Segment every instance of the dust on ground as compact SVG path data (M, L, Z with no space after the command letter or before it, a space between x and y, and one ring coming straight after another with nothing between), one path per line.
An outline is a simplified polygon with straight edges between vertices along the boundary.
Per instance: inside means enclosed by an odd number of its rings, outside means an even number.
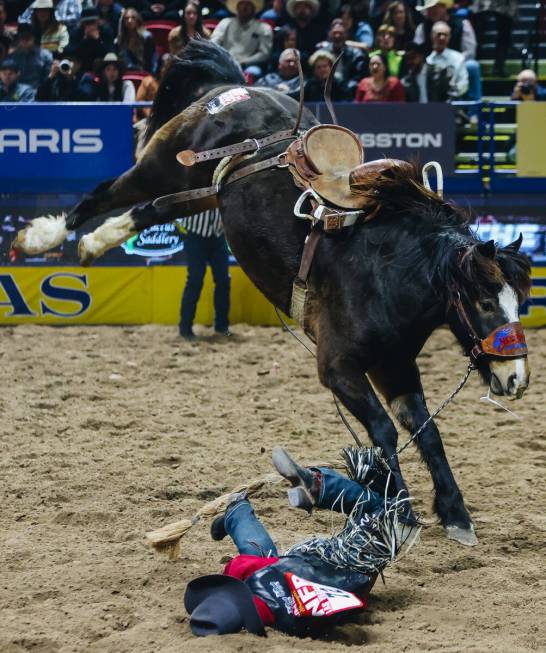
M318 382L313 358L281 329L237 326L230 340L216 339L203 327L203 339L194 345L181 341L172 327L11 327L0 329L1 411L0 650L4 653L45 653L77 651L119 653L181 652L346 651L349 644L364 645L366 651L546 651L545 509L546 423L543 396L546 343L543 331L528 333L533 382L524 399L512 405L523 421L478 401L483 392L475 376L438 421L451 464L476 524L480 544L472 550L447 540L440 525L425 530L421 544L386 572L386 585L377 582L367 612L356 623L334 631L332 641L299 640L271 631L266 641L246 634L198 640L191 635L182 601L185 584L195 576L222 570L221 559L234 551L229 542L213 543L205 526L197 526L183 539L181 559L171 563L144 547L143 533L191 514L208 500L242 482L271 471L270 455L273 444L285 445L301 461L337 461L340 447L352 443L337 415L330 395ZM284 493L278 489L260 493L254 504L281 549L313 534L330 532L330 515L318 513L311 517L287 507ZM436 332L419 360L430 408L450 393L466 369L466 362L447 330ZM403 455L402 467L418 508L431 520L431 479L413 448Z

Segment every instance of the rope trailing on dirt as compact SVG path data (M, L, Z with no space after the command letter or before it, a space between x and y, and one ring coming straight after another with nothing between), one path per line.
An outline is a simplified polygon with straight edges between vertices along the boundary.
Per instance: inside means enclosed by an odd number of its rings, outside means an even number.
M222 495L202 506L191 519L184 519L147 533L145 537L153 549L160 553L167 555L170 560L176 560L180 554L180 539L195 525L203 519L213 519L218 515L223 514L236 493L245 492L250 496L267 486L278 484L285 480L282 476L271 472L263 477L238 486L230 492Z

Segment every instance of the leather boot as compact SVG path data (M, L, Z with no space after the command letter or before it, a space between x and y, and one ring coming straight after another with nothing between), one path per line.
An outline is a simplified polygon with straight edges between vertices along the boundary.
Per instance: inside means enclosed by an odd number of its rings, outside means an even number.
M281 447L274 447L272 454L272 458L273 464L279 474L285 478L292 484L292 488L288 492L288 499L289 503L292 507L301 508L311 512L313 507L318 499L320 491L320 474L300 466L293 460L285 449Z

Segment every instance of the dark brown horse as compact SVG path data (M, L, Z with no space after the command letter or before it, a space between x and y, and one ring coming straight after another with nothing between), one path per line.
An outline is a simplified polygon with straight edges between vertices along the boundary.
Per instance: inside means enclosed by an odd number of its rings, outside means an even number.
M519 242L500 250L492 242L482 243L472 234L462 213L423 186L417 169L399 169L375 179L372 198L377 211L373 220L321 237L309 278L309 331L317 345L319 379L364 426L372 441L390 457L399 487L404 487L396 456L398 433L373 387L381 393L404 428L413 433L429 416L415 358L435 328L447 323L467 353L498 326L518 321L518 304L528 295L530 284L528 260L518 253ZM210 200L155 209L151 201L158 196L210 185L217 161L183 167L176 161L176 153L188 149L202 151L293 128L298 110L297 103L278 92L249 88L245 99L211 113L219 95L231 86L210 91L154 133L134 167L113 182L106 182L65 217L37 219L17 238L15 246L32 253L56 245L66 233L97 214L143 202L80 240L81 257L86 263L145 227L169 221L209 205ZM288 170L273 168L245 177L220 189L218 197L226 235L239 264L269 300L286 313L290 308L293 281L297 273L310 223L293 217L293 207L300 194ZM431 472L435 491L435 508L450 537L468 545L476 542L473 525L447 461L438 429L432 420L417 439L417 445ZM495 394L519 399L528 385L529 373L526 358L492 358L480 356L477 363L481 376ZM284 150L287 143L279 143L258 152L251 161L260 161ZM307 130L317 122L306 111L300 127Z

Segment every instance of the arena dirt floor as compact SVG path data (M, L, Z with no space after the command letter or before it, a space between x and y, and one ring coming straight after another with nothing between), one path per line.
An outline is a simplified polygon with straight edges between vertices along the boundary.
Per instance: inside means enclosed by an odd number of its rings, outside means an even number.
M198 344L181 342L173 327L8 327L0 330L1 394L0 649L1 653L106 652L110 653L344 651L355 643L370 651L546 651L545 509L546 421L544 398L546 343L544 331L529 332L533 384L523 400L509 406L519 412L522 422L478 400L483 393L476 377L438 420L450 460L476 524L481 543L470 550L446 539L440 525L425 530L421 544L386 572L386 586L378 581L367 612L355 623L336 630L329 641L296 640L272 631L266 641L246 634L198 640L191 635L181 599L190 578L222 569L221 559L234 551L228 541L213 543L205 526L196 526L182 542L182 558L172 563L145 548L143 535L147 531L190 515L208 500L242 482L270 471L271 446L283 443L302 461L337 461L339 448L351 442L329 395L318 383L312 357L279 328L258 328L239 325L230 341L216 339L203 327ZM287 508L284 491L261 492L254 503L282 549L312 534L331 531L329 514L308 515ZM430 406L442 401L461 378L467 363L446 330L434 334L420 360ZM431 520L431 482L413 449L403 456L403 468L419 509Z

